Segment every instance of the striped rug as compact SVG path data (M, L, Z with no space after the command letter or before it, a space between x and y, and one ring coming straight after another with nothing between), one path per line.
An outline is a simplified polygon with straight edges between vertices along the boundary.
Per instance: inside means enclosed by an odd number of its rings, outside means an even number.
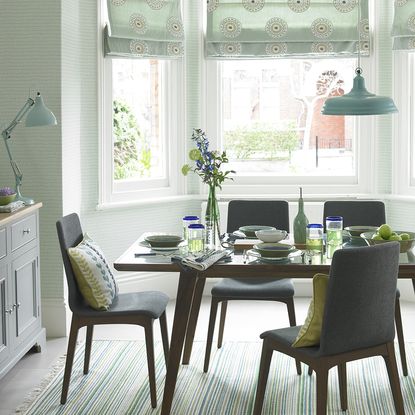
M85 377L82 373L83 357L83 345L79 345L77 349L67 403L63 406L59 404L62 383L64 358L56 367L53 373L27 399L15 413L29 415L87 415L156 415L160 413L165 374L165 368L161 344L156 344L156 365L158 409L152 410L150 403L145 347L144 342L122 341L93 341L90 371ZM202 372L205 343L195 342L190 366L180 368L171 415L247 415L252 413L261 348L261 342L225 342L221 350L213 350L209 373ZM274 352L263 412L267 415L281 414L286 415L315 414L315 376L308 376L307 368L303 365L303 375L297 376L294 361L283 354ZM348 380L349 414L368 415L395 414L385 366L381 358L372 358L348 364ZM407 343L409 377L400 377L407 414L415 414L415 353L414 344ZM328 414L341 414L336 370L331 370L329 380Z

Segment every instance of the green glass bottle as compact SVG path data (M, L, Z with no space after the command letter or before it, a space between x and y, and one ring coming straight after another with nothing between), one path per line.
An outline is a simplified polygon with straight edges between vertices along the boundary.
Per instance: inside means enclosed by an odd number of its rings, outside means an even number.
M300 186L300 197L298 201L298 212L295 218L293 223L294 231L294 243L301 244L306 244L306 228L309 223L308 219L304 212L304 202L302 196L302 189Z

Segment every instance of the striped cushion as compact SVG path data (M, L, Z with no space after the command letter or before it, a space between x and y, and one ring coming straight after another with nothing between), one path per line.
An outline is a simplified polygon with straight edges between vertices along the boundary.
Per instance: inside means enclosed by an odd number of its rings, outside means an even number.
M76 247L72 247L68 249L69 256L78 286L84 298L88 305L97 310L108 310L118 293L118 288L113 274L100 247L85 233L83 240Z

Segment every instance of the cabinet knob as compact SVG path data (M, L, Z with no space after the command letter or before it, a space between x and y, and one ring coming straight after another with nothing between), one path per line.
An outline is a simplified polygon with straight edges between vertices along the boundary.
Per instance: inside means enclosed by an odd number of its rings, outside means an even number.
M15 304L13 304L13 308L19 309L21 305L21 303L19 302Z
M5 309L5 313L8 314L12 315L11 314L13 313L14 309L14 307L13 307L9 309Z
M29 234L31 230L29 229L31 228L25 228L27 229L23 229L23 234Z

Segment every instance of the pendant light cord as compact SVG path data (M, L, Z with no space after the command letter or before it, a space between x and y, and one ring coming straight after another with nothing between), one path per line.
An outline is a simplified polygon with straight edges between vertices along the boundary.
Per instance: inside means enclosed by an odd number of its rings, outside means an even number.
M361 60L360 49L361 29L361 15L360 2L361 1L357 0L358 16L358 40L357 44L358 58L358 64L355 72L359 75L362 74L363 71L361 67Z

